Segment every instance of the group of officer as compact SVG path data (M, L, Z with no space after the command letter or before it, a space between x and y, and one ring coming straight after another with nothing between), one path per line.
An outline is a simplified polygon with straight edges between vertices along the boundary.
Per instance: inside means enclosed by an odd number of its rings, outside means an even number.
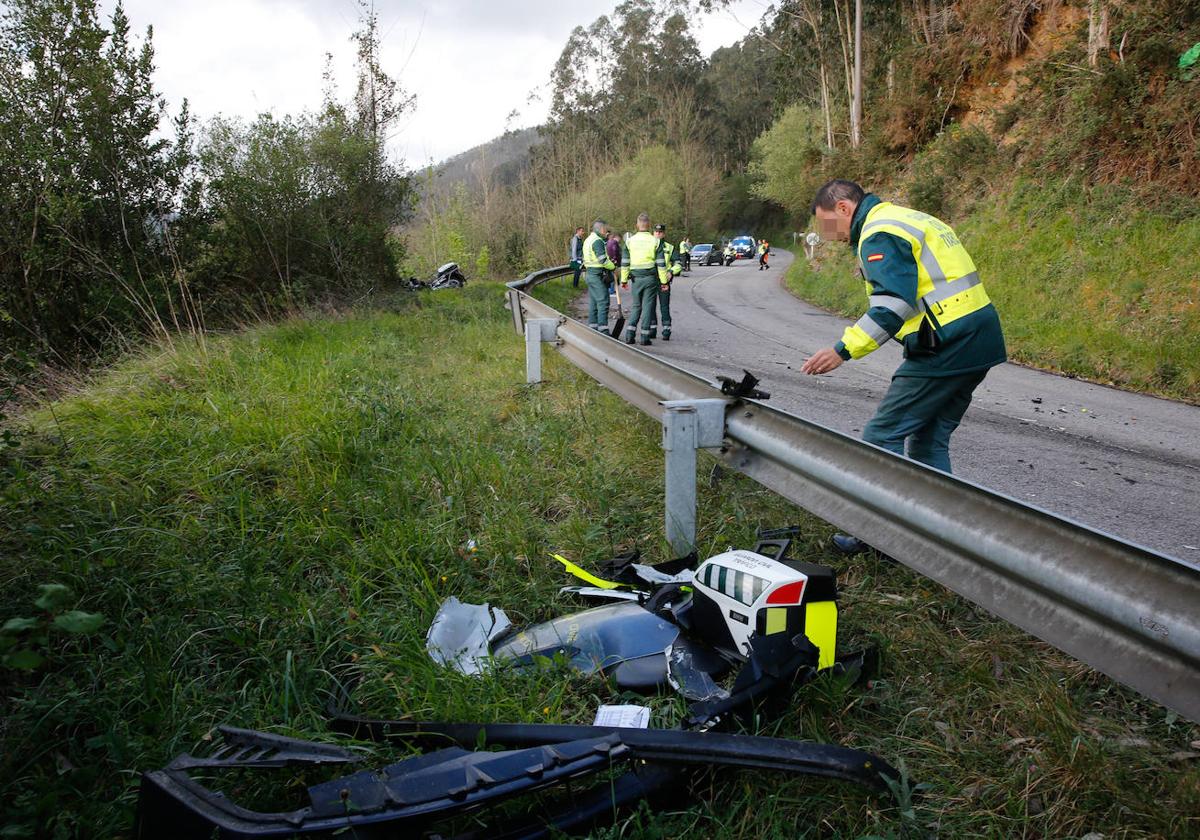
M863 428L864 441L950 473L949 441L989 369L1007 360L1000 320L971 257L950 225L928 214L882 200L854 182L835 178L819 188L811 208L823 239L848 242L855 251L869 301L868 309L833 346L819 350L803 363L801 371L811 375L829 374L845 362L866 356L891 339L902 345L904 358L873 418ZM664 340L670 339L670 283L683 270L660 224L650 234L650 218L644 213L638 217L638 231L621 246L621 288L633 285L633 306L625 342L649 345L656 332L655 309L660 309ZM589 323L598 330L607 325L608 296L604 271L616 268L604 250L605 222L597 220L584 248L584 264L588 271ZM834 545L848 554L866 549L866 544L852 535L836 535ZM765 268L771 246L764 239L758 243L760 269ZM680 257L691 249L686 238L679 249Z
M670 341L672 324L670 305L671 282L690 262L691 242L686 236L677 250L666 238L666 227L662 224L654 225L652 233L649 214L643 213L637 217L637 231L621 243L619 280L622 291L632 288L631 312L624 337L625 343L647 346L657 337L661 322L663 341ZM609 226L604 219L596 219L592 225L592 231L583 243L581 255L588 293L588 325L599 332L608 330L609 290L610 278L617 268L606 248Z

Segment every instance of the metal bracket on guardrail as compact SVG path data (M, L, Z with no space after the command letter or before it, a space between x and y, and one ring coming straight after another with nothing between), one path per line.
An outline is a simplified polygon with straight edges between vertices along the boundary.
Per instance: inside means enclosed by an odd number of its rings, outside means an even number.
M663 408L663 448L665 452L665 523L667 539L677 557L683 557L696 549L696 449L701 448L716 448L724 445L725 431L725 412L730 401L721 399L666 400L660 403Z
M557 340L558 319L529 319L524 322L526 347L526 372L528 384L540 383L542 379L541 364L541 342L552 342Z

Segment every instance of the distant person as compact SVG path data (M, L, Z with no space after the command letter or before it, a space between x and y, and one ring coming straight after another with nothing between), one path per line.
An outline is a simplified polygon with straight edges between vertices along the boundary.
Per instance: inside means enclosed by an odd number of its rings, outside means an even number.
M803 363L802 372L814 375L829 373L848 360L862 358L894 337L903 344L905 360L892 376L891 384L875 414L863 429L863 440L894 452L909 458L950 473L949 442L987 371L1007 359L999 316L987 294L972 259L950 226L928 214L882 201L849 180L832 180L818 190L812 208L823 240L847 241L855 250L869 289L869 308L833 347L820 350ZM847 554L867 548L860 539L840 534L834 537L835 546Z
M727 242L723 250L724 266L730 266L736 258L736 252L731 241Z
M670 302L671 280L681 272L681 264L674 254L674 247L665 239L666 226L658 223L654 228L654 236L662 242L668 267L668 281L664 284L660 284L656 297L657 307L651 311L650 326L650 339L657 338L657 329L660 312L663 330L662 337L665 342L670 340L672 322L670 308Z
M616 266L609 258L607 252L608 225L603 219L596 219L593 223L591 232L582 244L582 263L586 270L586 281L588 296L588 326L599 332L607 331L609 303L608 285L611 272Z
M583 249L584 227L576 227L574 235L571 239L569 245L569 254L568 258L571 266L574 272L573 283L573 288L578 288L581 273L583 269Z
M621 258L621 236L614 231L609 233L606 248L609 260L616 266L620 264ZM616 276L615 270L608 271L609 290L609 294L613 295Z
M765 270L768 268L767 259L769 248L765 239L759 241L757 252L758 256L759 270Z
M637 232L630 236L622 247L621 272L621 288L628 288L632 280L632 306L625 337L626 344L634 344L636 330L639 345L650 346L650 318L657 303L657 294L660 286L669 283L669 275L663 241L650 233L650 219L648 213L641 213L637 218Z
M684 238L679 244L678 248L681 265L684 272L690 271L690 254L692 247L692 243L689 236L685 234Z

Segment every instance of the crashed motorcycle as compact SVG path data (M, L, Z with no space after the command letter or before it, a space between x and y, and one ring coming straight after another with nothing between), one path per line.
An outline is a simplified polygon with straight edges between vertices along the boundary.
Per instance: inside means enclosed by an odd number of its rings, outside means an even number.
M453 288L460 288L466 285L467 279L456 262L450 262L439 267L429 281L425 282L419 280L415 277L410 277L404 284L406 288L414 291L424 289L438 290Z

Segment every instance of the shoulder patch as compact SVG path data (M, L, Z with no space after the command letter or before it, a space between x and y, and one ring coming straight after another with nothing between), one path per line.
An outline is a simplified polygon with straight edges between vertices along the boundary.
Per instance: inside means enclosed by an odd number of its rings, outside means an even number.
M872 254L867 257L867 262L873 262L882 261L884 258L884 254L880 253Z

